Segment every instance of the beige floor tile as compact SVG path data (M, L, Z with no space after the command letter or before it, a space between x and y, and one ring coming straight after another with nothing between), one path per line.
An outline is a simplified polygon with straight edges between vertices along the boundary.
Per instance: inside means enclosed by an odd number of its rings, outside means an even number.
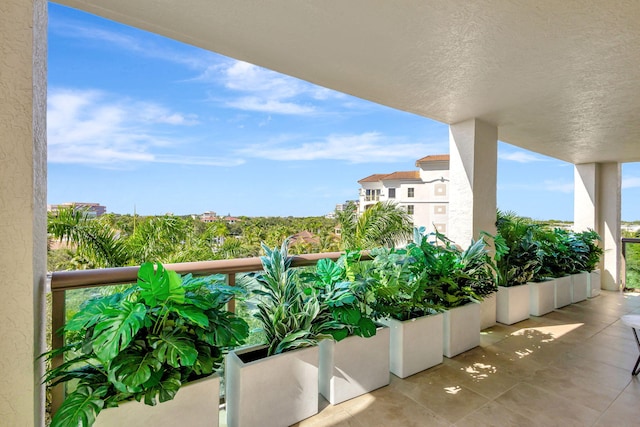
M614 426L617 427L637 427L640 423L640 408L638 404L639 400L639 396L632 393L623 393L602 415L595 424L595 426L608 427Z
M389 388L385 388L376 391L368 395L369 399L358 399L343 408L351 415L354 420L363 426L370 427L418 427L429 426L440 427L448 426L451 424L435 414L425 407L419 404L405 395Z
M517 413L498 403L492 401L462 419L455 424L456 427L535 427L539 425L529 418Z
M566 398L554 395L534 386L524 383L520 383L497 398L495 402L502 405L515 412L526 417L538 425L545 426L585 426L592 425L600 415L600 412Z

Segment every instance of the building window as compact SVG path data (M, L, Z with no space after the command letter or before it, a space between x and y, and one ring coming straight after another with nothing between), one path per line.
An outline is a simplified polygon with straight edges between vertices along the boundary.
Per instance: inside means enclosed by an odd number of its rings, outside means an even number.
M446 196L447 192L446 188L446 184L435 184L434 188L436 197L437 196Z
M388 198L390 199L394 199L396 196L396 189L394 188L389 188L388 191Z
M440 215L446 214L446 205L435 205L434 208L434 213Z
M380 197L381 190L379 189L367 189L365 195L365 201L378 201Z
M407 213L411 215L415 214L414 213L414 205L407 205Z
M445 234L446 234L447 230L446 224L439 223L441 224L434 224L435 229L440 233Z
M414 187L413 189L412 187L407 189L407 197L409 198L413 198L414 196Z

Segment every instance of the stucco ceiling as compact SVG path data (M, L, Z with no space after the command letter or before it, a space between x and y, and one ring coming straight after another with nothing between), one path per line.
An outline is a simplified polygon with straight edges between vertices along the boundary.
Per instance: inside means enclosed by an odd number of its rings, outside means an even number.
M573 163L600 161L640 162L640 0L577 1L567 0L305 0L288 1L240 0L64 0L60 3L135 26L369 100L450 124L475 117L497 125L500 140Z

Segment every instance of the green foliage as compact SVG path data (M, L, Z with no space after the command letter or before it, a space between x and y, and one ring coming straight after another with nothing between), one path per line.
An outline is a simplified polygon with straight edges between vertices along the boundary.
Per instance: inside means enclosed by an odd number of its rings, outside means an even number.
M495 258L496 281L498 286L506 287L522 285L533 280L542 266L538 251L539 246L535 238L539 226L511 213L498 212L496 224L497 232L496 236L492 236L487 233L482 234L493 239L495 250Z
M392 202L388 201L376 203L359 215L354 203L348 203L343 212L337 212L337 218L341 228L342 249L368 249L381 246L388 247L393 247L398 243L402 243L410 238L413 222L409 214Z
M370 275L376 300L372 304L376 318L390 317L400 320L405 320L465 304L469 302L481 300L482 296L495 291L495 282L492 274L490 258L483 239L472 243L468 249L463 251L458 248L441 233L425 234L424 228L414 229L414 241L402 249L378 249L372 252L374 260Z
M64 331L78 338L61 349L43 354L48 360L61 353L67 356L66 363L45 373L45 381L53 385L70 381L77 383L76 389L68 395L52 421L52 427L72 425L90 425L103 407L117 406L119 402L130 399L143 400L150 405L173 399L182 384L210 374L220 367L225 350L243 343L248 334L248 327L245 322L226 310L226 303L240 292L223 284L222 275L197 278L188 275L182 278L173 271L167 270L160 264L145 263L140 268L136 285L118 293L89 300L65 326Z
M356 278L353 266L359 262L360 256L359 252L347 252L336 262L329 259L322 259L318 261L315 271L301 274L305 295L315 294L321 305L321 311L318 323L322 325L324 329L320 331L324 334L329 334L337 341L352 335L370 337L376 335L376 326L370 315L370 310L367 303L371 301L373 295L366 282L360 277Z

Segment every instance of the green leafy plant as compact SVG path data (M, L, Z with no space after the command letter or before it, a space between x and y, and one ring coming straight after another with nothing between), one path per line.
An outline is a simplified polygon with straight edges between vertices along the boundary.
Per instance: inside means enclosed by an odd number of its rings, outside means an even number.
M337 262L327 259L319 259L314 272L302 272L301 277L305 286L304 291L306 295L314 294L320 302L322 308L319 318L324 319L317 322L331 327L324 332L330 334L334 340L338 341L352 335L370 337L376 335L376 325L369 315L370 311L367 302L371 300L372 294L365 281L356 279L353 264L359 262L359 252L349 252L340 257Z
M589 230L576 234L577 239L581 240L588 249L586 258L582 266L582 270L590 272L596 269L597 266L603 253L602 248L598 245L601 239L598 233L590 229Z
M140 268L136 285L124 291L88 301L64 327L64 332L82 332L81 339L44 354L49 359L61 354L66 355L66 361L58 367L48 370L44 379L52 385L71 382L77 386L66 398L52 420L52 426L90 426L103 408L117 406L121 402L132 399L153 405L173 399L181 386L188 382L211 374L220 367L225 351L244 342L248 334L248 328L245 322L226 310L226 303L238 294L238 290L224 285L224 277L220 275L198 278L188 275L183 277L159 264L145 263Z
M497 234L493 236L487 233L481 233L493 240L495 251L494 257L495 261L496 281L498 286L506 287L522 285L534 280L541 267L541 260L539 256L539 246L534 236L539 227L523 218L511 213L498 212L496 224Z

